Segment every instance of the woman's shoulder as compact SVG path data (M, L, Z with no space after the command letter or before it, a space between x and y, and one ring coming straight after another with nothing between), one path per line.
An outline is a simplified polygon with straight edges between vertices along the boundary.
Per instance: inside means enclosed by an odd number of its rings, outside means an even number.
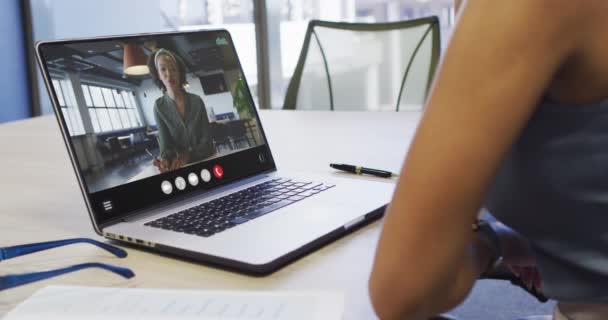
M188 99L198 101L203 101L200 95L193 93L189 92L185 92L185 93L188 98Z
M162 113L165 108L166 110L166 104L167 106L166 100L164 95L155 100L154 102L154 106L153 108L156 113Z
M154 105L156 106L164 104L165 100L165 96L163 96L165 95L161 96L156 99L155 100Z
M592 34L597 39L599 33L597 29L608 10L608 5L598 0L582 0L578 1L564 0L522 0L500 1L468 0L463 3L460 21L455 34L467 34L466 38L478 39L486 36L496 38L495 43L504 40L513 43L513 51L518 50L517 46L523 46L543 51L549 50L556 55L570 58L582 49Z
M553 10L559 10L564 6L572 8L577 8L581 9L593 7L598 8L606 2L603 0L581 0L577 1L565 0L513 0L511 1L502 1L492 2L491 4L495 6L501 6L508 5L526 8L541 6L550 11ZM477 3L488 3L484 0L461 0L461 2L466 3L466 5Z
M604 11L608 8L606 0L580 0L576 1L566 0L524 0L502 1L467 0L465 7L467 9L477 8L479 13L489 19L494 19L498 16L509 16L513 18L535 18L528 21L527 27L532 31L536 25L559 25L565 23L572 25L572 22L589 22L589 19L594 19L603 15L598 15L599 12ZM584 26L584 23L579 23L580 28Z
M203 106L204 106L204 102L201 96L193 93L187 92L185 93L188 100L192 105Z

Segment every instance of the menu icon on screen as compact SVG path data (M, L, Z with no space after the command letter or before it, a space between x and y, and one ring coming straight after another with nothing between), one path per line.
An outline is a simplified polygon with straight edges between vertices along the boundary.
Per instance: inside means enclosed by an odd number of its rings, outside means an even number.
M110 200L102 202L103 207L106 212L112 211L113 207L112 201L108 201Z

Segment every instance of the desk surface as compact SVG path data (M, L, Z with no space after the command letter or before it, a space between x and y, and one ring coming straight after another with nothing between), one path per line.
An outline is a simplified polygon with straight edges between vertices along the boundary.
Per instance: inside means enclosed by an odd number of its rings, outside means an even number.
M346 302L345 319L374 319L374 315L367 292L367 282L381 223L376 222L295 262L267 277L255 278L208 267L197 263L172 258L127 247L129 255L126 259L117 259L93 246L74 245L2 262L0 274L20 273L38 271L89 261L104 262L127 266L136 273L135 279L125 280L102 270L85 270L0 293L0 317L41 287L51 284L161 288L272 290L324 290L345 292ZM0 125L0 144L5 150L0 158L0 224L1 228L0 246L52 240L73 237L97 237L94 233L57 125L53 116ZM398 113L261 111L262 122L278 167L325 174L332 174L360 179L373 179L390 183L395 182L371 177L358 177L332 171L328 164L332 162L351 163L395 171L399 170L420 116L419 112L404 112Z

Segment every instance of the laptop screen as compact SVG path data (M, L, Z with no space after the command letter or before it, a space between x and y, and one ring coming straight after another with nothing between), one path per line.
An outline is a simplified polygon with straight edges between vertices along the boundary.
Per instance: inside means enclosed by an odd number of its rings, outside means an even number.
M117 219L137 210L148 208L173 199L207 191L216 187L270 170L275 168L248 85L229 34L224 30L132 36L112 38L49 42L38 45L40 61L46 75L58 118L80 181L98 225Z

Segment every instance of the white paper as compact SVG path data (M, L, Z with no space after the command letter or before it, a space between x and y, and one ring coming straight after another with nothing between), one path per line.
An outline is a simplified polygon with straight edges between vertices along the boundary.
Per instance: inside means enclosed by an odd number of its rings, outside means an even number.
M19 305L4 318L4 320L27 320L40 319L53 320L57 319L68 320L74 319L85 320L162 320L166 319L229 320L337 320L343 318L344 302L343 294L319 292L280 292L234 291L173 290L157 289L105 288L62 286L50 286L40 290Z

